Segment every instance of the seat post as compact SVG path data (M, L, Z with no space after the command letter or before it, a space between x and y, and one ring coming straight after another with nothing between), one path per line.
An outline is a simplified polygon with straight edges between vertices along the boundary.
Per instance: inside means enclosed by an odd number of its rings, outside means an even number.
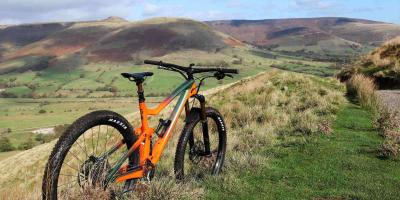
M136 80L136 84L138 88L137 94L138 92L139 103L144 103L145 101L144 92L142 83L143 83L142 81L138 80L137 82Z

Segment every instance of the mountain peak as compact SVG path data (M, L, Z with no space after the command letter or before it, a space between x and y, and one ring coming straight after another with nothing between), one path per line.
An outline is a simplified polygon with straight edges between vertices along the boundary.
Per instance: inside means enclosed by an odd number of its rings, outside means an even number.
M125 19L120 17L115 16L111 16L101 21L110 22L129 22Z

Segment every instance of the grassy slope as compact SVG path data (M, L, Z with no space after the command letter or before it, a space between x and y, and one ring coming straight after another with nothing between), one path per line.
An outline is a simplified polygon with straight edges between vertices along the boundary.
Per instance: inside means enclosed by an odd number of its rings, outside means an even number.
M381 139L371 125L372 117L369 113L352 104L343 104L341 86L329 79L285 73L271 72L248 81L242 81L231 88L211 97L213 104L223 113L229 130L228 151L224 173L219 176L182 184L165 181L173 178L172 166L176 140L172 140L163 156L163 160L158 165L156 178L152 183L150 192L159 192L164 195L177 193L188 196L204 189L207 199L312 199L316 198L341 199L391 199L399 195L397 191L400 181L397 175L400 170L399 163L391 160L382 160L377 157L377 147ZM18 190L22 196L29 194L39 195L38 184L47 155L54 144L49 143L21 153L0 163L0 173L9 170L0 177L2 189L0 196L6 197L11 193ZM332 126L334 132L326 135L320 134L319 125L326 119L330 119L335 112L337 116ZM30 157L29 162L25 162L12 169L6 167L19 162L18 158ZM26 175L30 180L21 185L22 180L15 178L15 174ZM168 190L161 190L167 186ZM342 105L338 113L339 105ZM226 102L227 97L230 101Z
M209 186L208 197L214 199L246 199L250 196L255 199L313 199L318 198L337 199L392 199L399 196L400 179L398 175L400 171L400 163L392 160L382 160L377 157L377 148L381 140L376 131L372 126L372 118L371 114L352 104L350 104L341 109L333 126L334 133L330 135L312 136L307 143L299 144L289 144L284 142L271 148L261 148L258 154L271 158L269 163L259 168L243 170L240 178L242 186L239 191L227 190L220 190L217 185Z
M327 119L336 108L338 102L342 101L341 93L334 89L329 89L334 81L329 79L313 78L309 76L297 75L292 73L270 72L258 76L252 80L244 80L234 84L232 88L217 93L209 99L210 105L217 107L223 114L230 130L228 156L225 169L230 170L228 177L235 174L231 170L249 166L250 159L248 163L246 159L249 151L248 147L255 148L265 145L273 144L276 139L275 132L282 130L293 132L304 131L312 133L319 132L317 125ZM15 190L21 191L21 195L38 195L40 179L47 156L54 144L53 142L48 144L40 145L31 149L10 157L0 162L0 187L0 197L6 197ZM174 139L169 144L157 169L157 177L154 183L154 190L158 191L157 185L162 184L164 179L173 179L173 156L181 125L177 128ZM200 180L193 183L186 183L182 185L173 184L174 188L180 188L187 189L194 186L198 189L203 190L199 185L208 185ZM15 174L20 174L29 178L27 183L17 178ZM321 113L320 119L315 117L317 112L322 109L327 113ZM291 121L295 118L304 118L305 120L298 123ZM20 163L20 159L29 158L28 162ZM306 109L311 112L303 113L297 109ZM217 180L213 180L210 176L210 184L215 181L221 183ZM216 177L217 179L226 177L225 175ZM268 162L262 158L261 163ZM18 167L10 169L10 165ZM255 127L255 132L250 131ZM311 105L319 105L310 108ZM308 124L309 120L314 124ZM231 99L227 103L226 99Z
M359 60L346 68L342 69L338 75L342 80L347 80L353 75L357 73L361 73L367 76L374 78L378 86L384 88L399 88L400 82L400 35L386 42L382 45L363 57L359 58Z
M16 147L25 141L28 132L30 134L30 129L53 126L60 124L69 124L79 117L93 110L104 109L113 110L122 114L126 114L137 110L136 97L121 98L52 98L30 99L23 98L9 99L0 98L0 116L2 119L0 122L0 132L4 129L11 128L13 132L6 135ZM134 84L119 76L120 72L129 71L133 72L140 71L152 71L156 74L145 82L145 94L149 96L166 96L176 87L183 82L183 78L181 78L179 74L167 71L158 70L154 67L142 67L131 70L127 67L125 68L103 74L100 80L109 83L114 77L118 78L112 83L122 94L136 94L136 88ZM241 74L237 75L234 79L227 79L221 82L214 79L208 79L202 90L213 88L223 84L227 84L236 81L245 77L254 75L269 68L265 66L259 66L246 69L241 68ZM79 81L67 83L64 87L74 89L74 92L80 88L92 86L92 84L82 86L84 80L92 80L96 78L88 77L88 79L79 79ZM102 93L112 95L112 93L99 91L91 93L90 97L102 97ZM43 109L48 113L42 114L37 113ZM158 101L161 98L149 98L148 100L154 100ZM18 87L20 91L30 89ZM71 92L68 90L62 90L65 92ZM21 119L24 123L20 124ZM16 91L18 89L12 88Z

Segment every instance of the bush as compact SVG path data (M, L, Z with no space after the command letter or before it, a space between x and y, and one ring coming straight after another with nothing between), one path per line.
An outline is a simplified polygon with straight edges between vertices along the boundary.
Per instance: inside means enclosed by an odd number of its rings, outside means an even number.
M376 86L373 79L365 76L361 74L355 74L348 80L346 85L347 87L347 91L348 95L352 96L357 98L361 106L364 108L375 111L379 108L378 98L375 91L376 87Z
M41 110L40 109L38 113L40 114L43 114L47 112L46 110L42 109Z
M52 141L53 140L58 138L59 136L55 133L51 133L53 134L37 134L35 137L35 141L39 142L41 144L47 143Z
M55 137L56 138L60 137L68 128L70 125L71 124L66 124L62 125L58 125L54 127L54 131Z
M17 98L18 96L12 93L8 92L0 92L0 98Z
M11 143L9 139L7 137L3 136L1 136L0 139L0 152L3 152L10 151L14 150L14 148Z
M399 113L389 111L387 108L382 106L375 120L375 125L377 129L378 127L379 134L384 137L384 140L380 147L380 151L381 155L382 156L386 158L395 157L399 155L400 151L400 120L398 116Z
M34 140L33 142L32 138L29 137L28 140L21 144L18 148L18 149L22 150L26 150L30 149L34 147Z

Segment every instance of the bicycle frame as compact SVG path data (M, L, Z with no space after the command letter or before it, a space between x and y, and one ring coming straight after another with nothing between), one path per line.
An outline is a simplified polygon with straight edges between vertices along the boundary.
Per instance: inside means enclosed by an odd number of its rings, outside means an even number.
M168 141L171 136L173 128L175 126L179 116L182 112L184 108L187 109L187 105L189 98L190 98L197 94L197 87L195 81L192 79L188 79L178 87L165 99L157 106L154 108L147 108L143 95L142 83L137 83L139 98L139 105L141 120L141 126L136 128L135 129L135 133L138 137L137 141L133 144L129 150L123 154L123 155L109 172L107 176L107 181L123 182L124 181L130 179L140 178L146 175L147 170L157 164ZM161 137L159 137L153 146L152 152L150 153L151 139L154 133L154 128L148 126L148 117L158 115L178 95L180 96L169 118L170 123ZM128 170L128 166L121 166L135 150L139 149L140 158L139 165ZM123 140L116 144L107 152L102 156L106 157L125 145ZM114 176L118 173L120 174L116 177Z

